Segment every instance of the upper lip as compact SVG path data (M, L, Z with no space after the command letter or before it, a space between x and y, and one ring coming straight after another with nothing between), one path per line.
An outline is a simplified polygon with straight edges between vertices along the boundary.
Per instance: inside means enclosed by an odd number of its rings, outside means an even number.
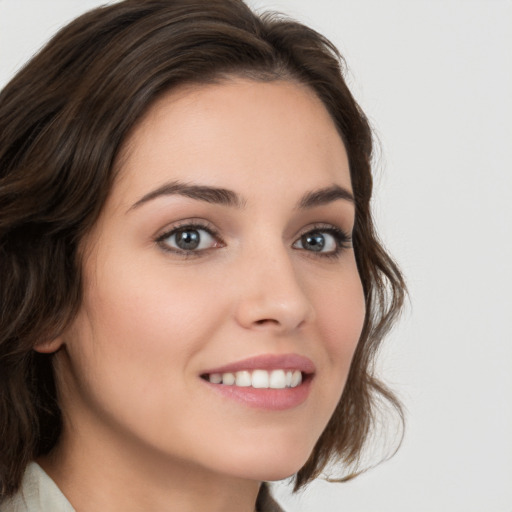
M316 369L314 363L307 357L297 354L264 354L238 361L204 371L202 374L223 373L233 373L245 370L257 370L255 369L270 370L280 369L289 370L298 370L304 373L309 374L314 373Z

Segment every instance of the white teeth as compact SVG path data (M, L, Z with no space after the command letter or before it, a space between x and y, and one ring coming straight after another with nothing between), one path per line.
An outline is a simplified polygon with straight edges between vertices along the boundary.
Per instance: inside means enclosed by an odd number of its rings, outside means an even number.
M237 387L238 386L243 387L247 387L251 386L252 381L251 380L251 375L249 371L239 371L241 372L236 372L235 382Z
M267 371L263 370L254 370L252 373L252 387L257 388L268 388L269 386L269 374Z
M227 372L222 374L218 373L213 373L208 375L208 379L212 384L235 385L241 387L266 388L277 389L292 388L296 387L302 383L302 373L298 370L286 370L280 369L269 371L259 369L251 371L244 370L234 373Z
M302 375L300 371L296 370L295 370L292 375L291 387L295 387L302 383Z
M286 380L285 374L284 370L275 370L271 372L270 376L269 387L272 388L277 389L281 389L285 388Z
M232 373L226 373L222 374L222 383L228 385L233 385L235 382L235 375Z
M223 382L222 374L218 373L214 373L209 375L209 381L216 384L219 384Z

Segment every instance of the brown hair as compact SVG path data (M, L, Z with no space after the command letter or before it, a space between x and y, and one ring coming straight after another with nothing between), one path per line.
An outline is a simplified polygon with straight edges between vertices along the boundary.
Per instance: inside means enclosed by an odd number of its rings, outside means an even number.
M405 288L400 272L377 240L370 211L372 139L370 125L345 84L343 60L329 40L303 25L277 15L256 15L240 0L128 0L88 12L60 31L9 83L0 96L0 497L16 492L28 461L51 450L60 435L61 418L52 371L52 356L34 352L35 343L56 338L75 316L81 300L81 264L78 252L79 242L94 224L111 188L120 147L139 119L162 93L184 83L207 83L238 74L256 80L294 80L308 85L319 96L334 120L347 149L356 206L354 245L366 301L366 319L343 395L331 419L305 466L295 475L296 490L318 476L329 463L340 462L347 467L356 467L365 442L374 426L376 405L382 397L402 415L399 402L373 375L372 362L383 337L401 309Z

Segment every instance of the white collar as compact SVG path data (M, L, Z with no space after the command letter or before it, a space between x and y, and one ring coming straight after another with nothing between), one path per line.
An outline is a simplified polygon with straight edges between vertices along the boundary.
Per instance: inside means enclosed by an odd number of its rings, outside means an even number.
M47 474L36 462L30 462L25 471L20 489L13 497L0 504L0 512L75 512L74 509L51 478Z

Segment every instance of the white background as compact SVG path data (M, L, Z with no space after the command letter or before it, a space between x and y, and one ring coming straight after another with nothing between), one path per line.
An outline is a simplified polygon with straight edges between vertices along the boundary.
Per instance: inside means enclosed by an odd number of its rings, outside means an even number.
M512 271L512 209L510 202L512 187L512 4L511 0L251 0L253 7L279 9L309 24L333 40L348 61L350 87L369 116L381 142L382 154L376 166L377 182L376 219L386 245L400 263L409 283L411 304L403 320L388 341L381 370L407 407L407 432L401 451L390 461L347 484L316 483L298 496L289 496L288 490L279 484L275 494L290 512L411 512L512 512ZM0 0L0 86L4 85L16 70L57 28L80 13L103 2L95 0Z

